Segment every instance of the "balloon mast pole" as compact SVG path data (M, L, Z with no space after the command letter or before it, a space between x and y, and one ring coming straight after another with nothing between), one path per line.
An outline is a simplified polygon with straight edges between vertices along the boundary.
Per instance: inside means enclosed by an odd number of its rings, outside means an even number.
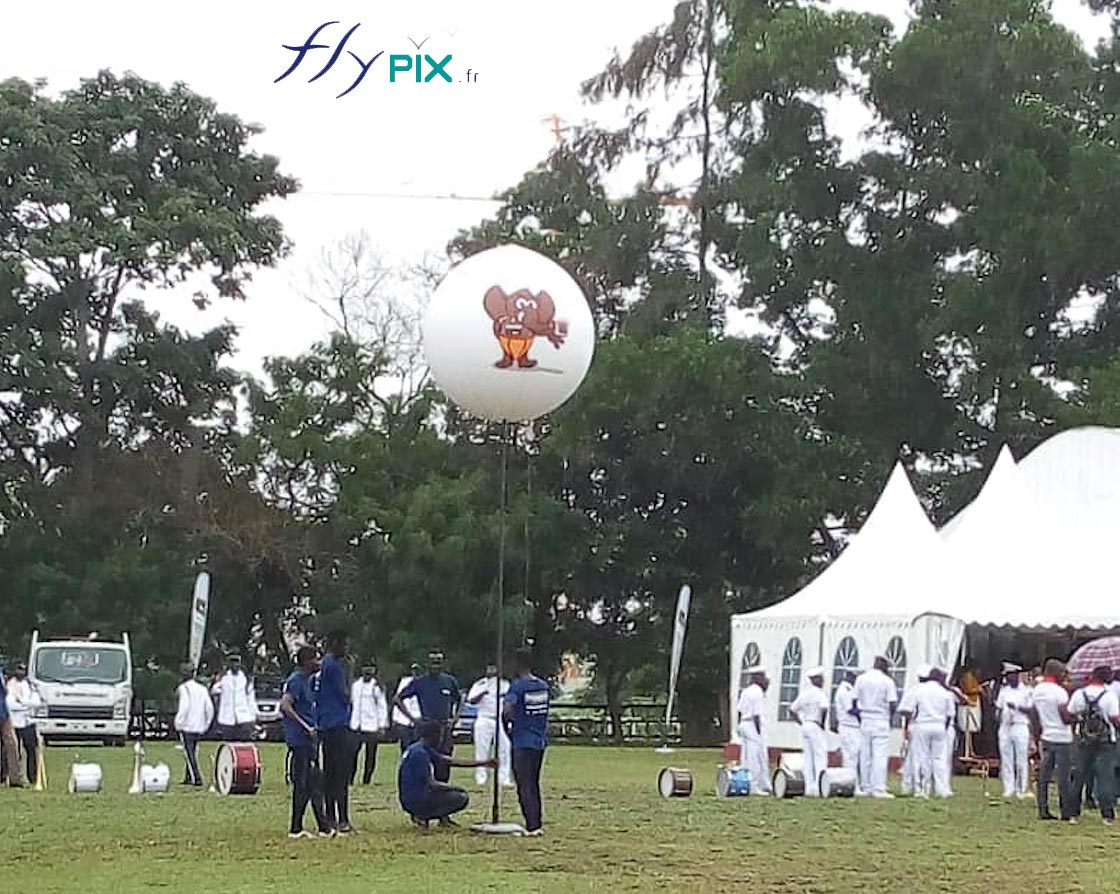
M508 494L508 451L514 425L510 423L504 423L500 443L500 503L497 583L495 596L496 634L495 727L495 752L498 766L493 769L492 780L493 784L491 822L497 825L500 821L500 795L502 716L501 682L503 677L504 629L504 610L505 562Z

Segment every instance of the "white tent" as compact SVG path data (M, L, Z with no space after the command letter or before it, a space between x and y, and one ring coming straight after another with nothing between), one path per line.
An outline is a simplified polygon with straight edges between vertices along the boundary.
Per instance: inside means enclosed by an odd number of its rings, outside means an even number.
M875 508L843 553L801 591L772 607L731 618L730 717L734 718L745 667L762 663L773 681L767 698L770 745L779 748L800 748L799 732L788 716L788 706L803 683L804 670L817 663L833 669L833 686L844 667L867 667L876 653L886 655L899 688L914 682L914 668L923 662L952 670L965 642L982 652L1006 656L1030 635L1037 654L1065 654L1074 642L1120 630L1120 604L1112 559L1120 536L1120 430L1081 429L1052 438L1017 465L1007 447L1002 450L978 497L938 534L933 529L901 466L897 464ZM902 743L896 734L895 754Z
M928 661L947 665L958 651L964 626L958 621L935 613L943 598L942 574L944 545L929 521L901 464L896 465L880 498L864 524L839 557L797 594L769 608L731 618L731 715L734 719L744 669L758 663L767 667L772 683L767 699L770 745L781 748L800 747L800 732L788 715L788 707L804 683L803 673L817 663L832 669L834 687L845 669L869 667L874 655L886 655L899 686L913 681L915 666Z

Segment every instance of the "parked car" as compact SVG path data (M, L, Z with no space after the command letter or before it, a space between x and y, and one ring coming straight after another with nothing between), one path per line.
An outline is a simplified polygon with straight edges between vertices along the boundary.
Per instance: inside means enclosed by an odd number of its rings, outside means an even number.
M283 680L280 676L264 674L256 677L254 683L258 707L257 726L257 736L260 740L271 741L283 741L282 717L279 707L283 692Z
M478 707L467 702L464 694L458 718L453 729L453 741L457 744L463 744L473 742L473 728L478 715Z

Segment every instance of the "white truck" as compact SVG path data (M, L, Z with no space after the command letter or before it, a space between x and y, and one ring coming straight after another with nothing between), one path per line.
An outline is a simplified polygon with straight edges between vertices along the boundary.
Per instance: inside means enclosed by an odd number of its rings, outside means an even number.
M37 629L32 635L28 676L39 695L40 705L33 709L33 718L44 740L78 739L83 740L100 740L107 744L123 745L128 735L132 702L132 660L128 634L123 634L120 642L103 641L93 634L84 639L40 640Z

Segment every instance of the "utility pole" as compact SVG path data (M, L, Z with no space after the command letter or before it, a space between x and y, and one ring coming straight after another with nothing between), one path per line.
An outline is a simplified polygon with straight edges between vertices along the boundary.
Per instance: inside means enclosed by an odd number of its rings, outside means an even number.
M566 123L557 113L553 113L542 120L542 123L551 123L552 127L551 129L556 140L557 145L557 149L563 148L564 140L563 134L571 128L564 126Z

